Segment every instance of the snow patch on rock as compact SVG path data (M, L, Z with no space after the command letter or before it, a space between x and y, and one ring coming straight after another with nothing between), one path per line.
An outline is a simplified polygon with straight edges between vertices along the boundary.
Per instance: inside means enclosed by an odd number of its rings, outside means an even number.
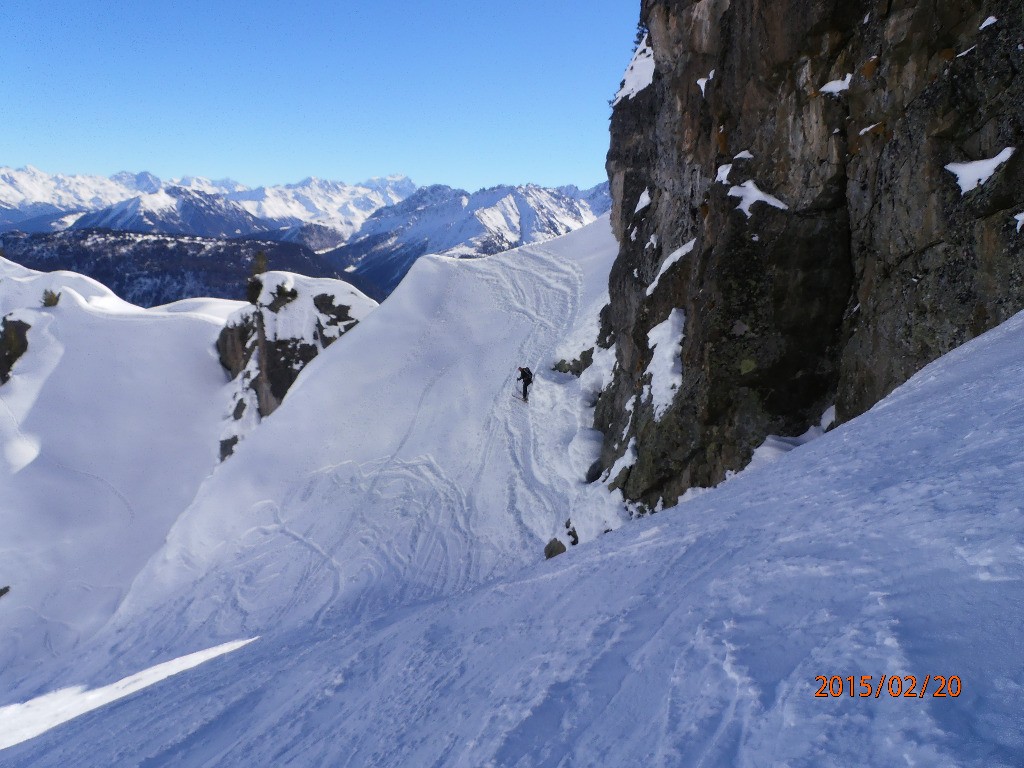
M825 84L820 90L821 93L825 93L833 95L837 95L842 92L848 90L852 81L852 73L847 73L843 79L831 81Z
M753 180L749 180L740 185L731 187L727 194L731 197L737 197L741 199L737 209L742 211L749 219L752 215L751 208L756 202L762 202L782 210L788 210L788 206L777 198L759 189Z
M641 194L636 206L634 213L638 213L647 207L651 204L650 188L645 188Z
M659 420L671 404L682 382L683 372L680 345L684 336L685 314L683 310L677 308L672 310L668 318L651 329L648 334L648 342L653 351L652 359L645 372L651 375L650 383L645 386L645 399L650 399L654 408L655 420Z
M653 281L646 290L646 296L651 296L654 292L664 274L677 262L682 258L692 252L696 242L695 238L671 253L661 266L658 273Z
M649 86L653 81L655 66L653 50L649 44L646 34L637 49L625 73L622 86L616 95L612 105L617 104L624 99L631 99L637 94Z
M979 186L984 185L1000 166L1011 158L1015 151L1014 147L1008 147L992 158L960 163L950 163L943 167L955 175L962 194L966 194Z

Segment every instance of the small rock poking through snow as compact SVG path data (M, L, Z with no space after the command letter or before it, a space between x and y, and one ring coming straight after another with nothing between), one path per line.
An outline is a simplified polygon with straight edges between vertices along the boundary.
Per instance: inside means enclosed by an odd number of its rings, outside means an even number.
M653 51L648 42L648 36L645 35L626 71L623 80L623 84L613 102L613 106L617 104L624 99L631 99L637 94L649 86L653 81L655 68Z
M993 158L970 162L947 164L944 168L957 176L957 182L961 189L962 195L986 183L996 170L1014 154L1016 148L1008 147Z
M740 198L740 203L737 207L750 219L752 205L757 202L762 202L782 210L788 210L788 206L777 198L759 189L753 180L748 180L741 185L731 187L727 195Z

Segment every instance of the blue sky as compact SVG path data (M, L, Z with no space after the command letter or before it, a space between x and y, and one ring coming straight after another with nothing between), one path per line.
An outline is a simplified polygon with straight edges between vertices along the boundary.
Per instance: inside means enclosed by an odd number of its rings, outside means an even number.
M442 183L472 189L503 183L577 184L586 187L604 180L609 105L631 56L639 0L360 0L237 1L233 0L3 0L4 41L0 46L0 165L34 165L48 172L110 174L120 170L149 171L163 177L187 175L233 178L250 185L292 182L311 175L352 182L376 175L404 172L419 184Z

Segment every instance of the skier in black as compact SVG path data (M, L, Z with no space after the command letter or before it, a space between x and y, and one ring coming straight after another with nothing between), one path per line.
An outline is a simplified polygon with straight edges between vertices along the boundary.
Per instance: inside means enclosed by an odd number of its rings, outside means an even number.
M521 380L523 383L523 400L528 402L528 387L533 383L533 375L528 367L519 367L519 376L517 380Z

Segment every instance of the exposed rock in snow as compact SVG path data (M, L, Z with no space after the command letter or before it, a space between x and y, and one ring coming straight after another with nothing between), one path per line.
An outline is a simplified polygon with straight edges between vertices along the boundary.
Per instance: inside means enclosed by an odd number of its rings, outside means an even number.
M258 292L255 304L242 308L229 317L217 341L221 363L234 381L234 393L230 410L231 418L221 438L221 454L223 459L232 452L239 439L262 419L275 411L305 366L373 310L377 304L350 285L340 280L311 278L286 272L270 271L252 278L253 286Z
M14 365L18 360L28 349L27 333L31 326L26 322L11 316L0 317L0 384L6 383L11 377L11 373Z

